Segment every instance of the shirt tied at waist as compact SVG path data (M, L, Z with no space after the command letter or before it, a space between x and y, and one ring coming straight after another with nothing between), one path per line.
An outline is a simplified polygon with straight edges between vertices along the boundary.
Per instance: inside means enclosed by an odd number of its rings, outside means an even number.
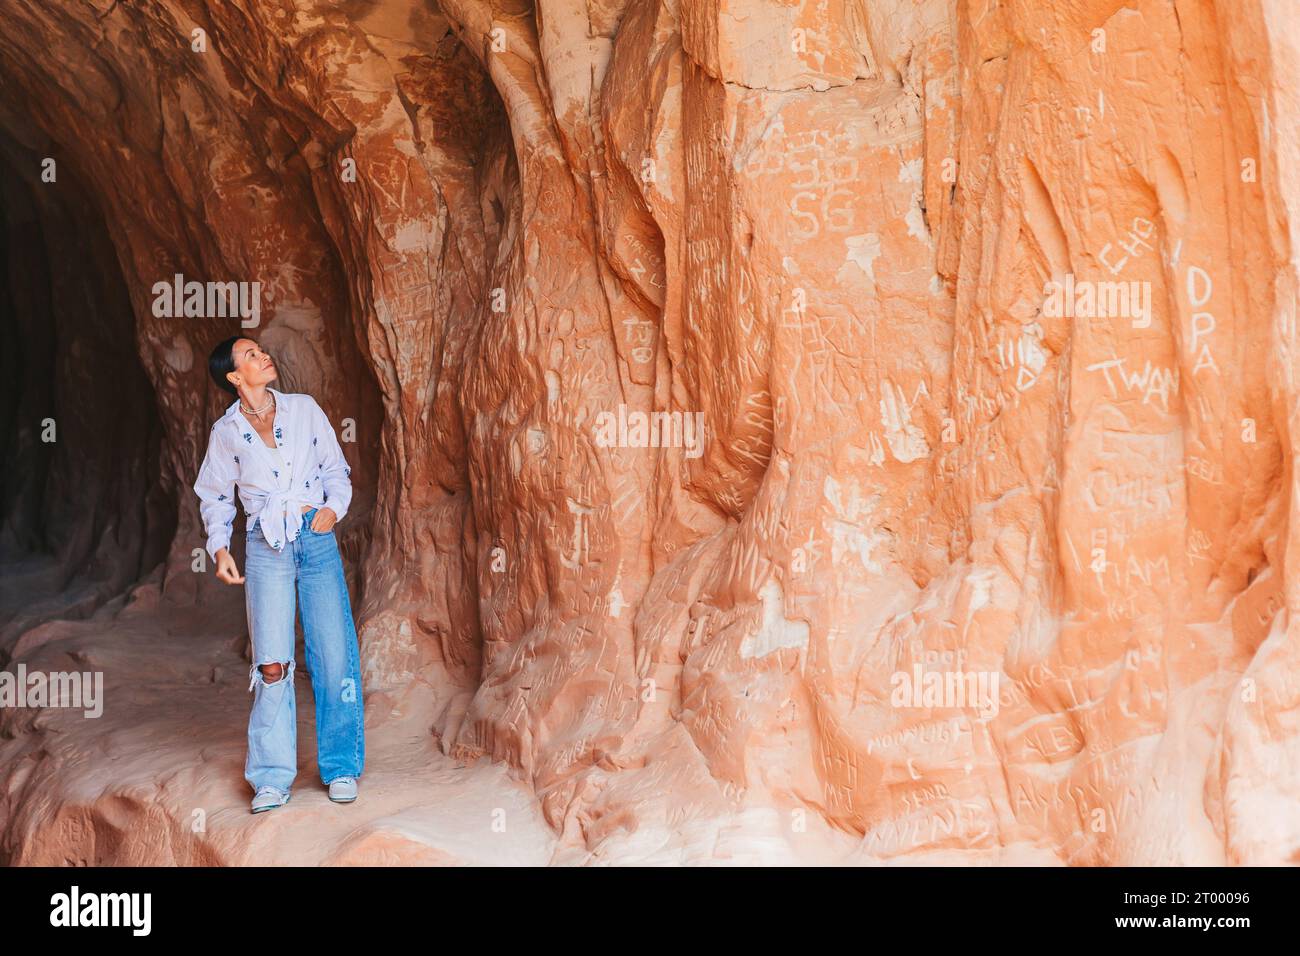
M278 550L294 540L297 536L304 505L318 507L300 496L292 489L268 493L263 500L262 506L256 515L263 535L269 545Z

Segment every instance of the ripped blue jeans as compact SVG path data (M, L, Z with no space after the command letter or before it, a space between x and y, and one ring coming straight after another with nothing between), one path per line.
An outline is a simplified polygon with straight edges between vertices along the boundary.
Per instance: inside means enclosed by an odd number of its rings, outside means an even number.
M254 790L267 785L287 796L297 773L296 704L294 691L295 611L300 605L306 658L314 697L319 773L324 784L345 776L360 778L364 764L364 715L358 645L343 566L334 531L319 533L309 528L317 510L304 511L297 537L278 552L267 543L255 518L248 527L245 578L246 609L253 650L249 684L254 697L249 723L245 778ZM280 679L269 682L259 666L274 663L283 664Z

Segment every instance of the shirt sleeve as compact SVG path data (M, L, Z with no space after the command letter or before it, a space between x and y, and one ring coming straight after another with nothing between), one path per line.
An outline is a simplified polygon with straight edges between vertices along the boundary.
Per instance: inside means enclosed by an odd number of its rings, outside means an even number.
M350 476L351 471L338 441L333 427L324 411L312 397L313 437L317 445L326 506L335 512L337 520L341 521L347 513L352 495Z
M238 469L228 448L222 438L220 430L214 427L210 433L208 447L193 489L200 499L200 511L207 535L206 550L215 563L217 552L229 546L234 519L237 513L234 498Z

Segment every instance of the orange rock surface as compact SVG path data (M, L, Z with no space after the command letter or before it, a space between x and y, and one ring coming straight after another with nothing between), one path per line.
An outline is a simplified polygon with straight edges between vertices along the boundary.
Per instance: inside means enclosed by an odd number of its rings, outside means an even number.
M19 318L3 430L16 462L4 489L0 664L104 670L105 716L0 710L0 858L13 862L906 862L1113 865L1300 863L1300 522L1295 465L1300 436L1296 311L1300 232L1300 11L1291 0L1079 0L1069 3L913 0L457 0L12 1L0 6L0 160L5 180L2 298ZM194 564L204 542L191 485L223 397L207 381L206 355L240 320L156 315L152 289L174 277L262 283L257 339L278 357L284 390L313 393L341 432L357 493L339 533L354 590L373 750L355 809L298 800L265 830L244 806L243 597ZM37 437L46 415L71 423L48 454Z

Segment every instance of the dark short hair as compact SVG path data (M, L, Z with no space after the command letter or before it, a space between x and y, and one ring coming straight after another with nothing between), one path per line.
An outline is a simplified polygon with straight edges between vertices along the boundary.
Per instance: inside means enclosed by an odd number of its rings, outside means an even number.
M222 341L211 352L208 364L211 377L218 386L233 395L238 395L238 391L227 378L227 373L235 370L233 351L234 343L248 336L237 335Z

